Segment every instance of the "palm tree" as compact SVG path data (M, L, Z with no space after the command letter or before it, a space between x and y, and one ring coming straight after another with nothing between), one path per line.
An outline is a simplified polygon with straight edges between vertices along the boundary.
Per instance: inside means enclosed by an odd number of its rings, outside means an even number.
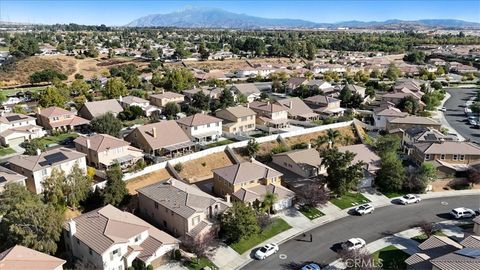
M343 137L343 141L344 145L350 145L354 142L354 138L351 136L347 135Z
M271 192L267 192L264 196L261 209L263 212L267 212L269 216L271 211L271 209L276 202L277 202L278 198L277 194Z
M335 144L336 139L340 136L340 132L338 130L328 129L327 132L327 137L332 146Z
M328 137L326 136L319 136L315 139L311 139L313 140L311 141L314 147L318 150L326 143L328 142Z

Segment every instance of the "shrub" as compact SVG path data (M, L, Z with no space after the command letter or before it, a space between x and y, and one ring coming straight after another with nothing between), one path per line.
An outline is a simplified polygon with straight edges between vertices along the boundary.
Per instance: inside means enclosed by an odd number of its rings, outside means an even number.
M279 144L275 147L271 150L272 154L276 154L286 152L290 150L289 146L282 143L280 144Z
M174 168L176 172L180 173L183 169L183 165L182 163L178 163L174 165Z

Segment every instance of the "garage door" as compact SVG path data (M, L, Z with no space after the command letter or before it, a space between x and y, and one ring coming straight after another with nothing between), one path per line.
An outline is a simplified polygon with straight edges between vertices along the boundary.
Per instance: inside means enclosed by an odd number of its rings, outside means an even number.
M10 146L16 146L20 144L25 141L24 137L19 137L17 138L9 139L8 142Z

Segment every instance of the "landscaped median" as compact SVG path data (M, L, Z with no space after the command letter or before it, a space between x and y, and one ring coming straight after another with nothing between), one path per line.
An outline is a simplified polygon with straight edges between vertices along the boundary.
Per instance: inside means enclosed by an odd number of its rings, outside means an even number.
M330 200L331 203L343 210L352 207L357 206L361 204L368 203L371 201L365 197L360 193L348 193L340 197L336 198Z
M292 228L287 222L280 218L274 218L270 224L258 234L254 235L244 238L238 242L230 245L230 247L236 251L237 253L242 254L259 244L265 241L282 232Z

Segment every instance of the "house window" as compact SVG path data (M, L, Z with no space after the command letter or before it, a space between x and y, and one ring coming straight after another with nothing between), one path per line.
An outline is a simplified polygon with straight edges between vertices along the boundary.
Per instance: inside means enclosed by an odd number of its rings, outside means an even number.
M430 160L430 154L426 154L425 156L425 160Z
M460 156L459 160L462 161L466 160L465 159L465 155L460 155Z
M440 156L440 160L445 160L445 154L441 154Z
M158 209L158 203L156 202L154 202L154 205L155 209Z
M453 155L453 160L458 160L458 155L456 154Z

